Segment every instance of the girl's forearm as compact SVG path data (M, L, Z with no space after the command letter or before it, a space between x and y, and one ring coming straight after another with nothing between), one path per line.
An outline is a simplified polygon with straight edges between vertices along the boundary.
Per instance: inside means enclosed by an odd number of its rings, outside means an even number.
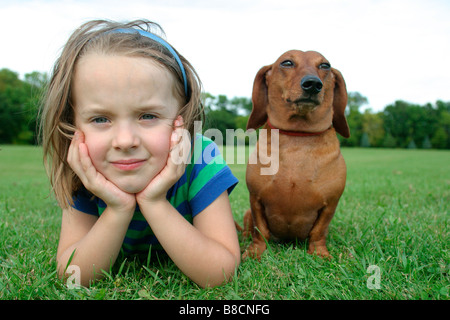
M113 214L107 207L95 224L83 238L66 249L58 256L58 272L61 277L68 276L64 274L68 263L73 253L73 256L70 265L79 266L80 274L81 285L88 286L90 281L103 277L101 270L109 270L111 265L113 265L117 257L124 239L131 218L124 215Z
M239 263L238 259L225 246L218 242L207 237L203 234L178 213L168 201L162 201L148 205L139 205L142 212L165 251L183 273L202 287L220 285L234 274L235 269Z

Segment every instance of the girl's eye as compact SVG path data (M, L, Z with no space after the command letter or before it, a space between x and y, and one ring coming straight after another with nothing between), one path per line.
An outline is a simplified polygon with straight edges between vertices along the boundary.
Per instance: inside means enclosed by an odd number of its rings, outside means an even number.
M154 115L150 114L145 114L141 116L141 119L144 120L152 120L156 118Z
M108 121L108 119L104 117L98 117L96 118L95 118L91 121L98 124L100 124L107 123Z

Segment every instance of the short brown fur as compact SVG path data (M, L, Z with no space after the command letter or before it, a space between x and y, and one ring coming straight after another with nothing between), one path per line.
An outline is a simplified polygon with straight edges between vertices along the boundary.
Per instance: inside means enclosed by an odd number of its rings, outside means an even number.
M252 97L253 107L246 129L256 129L263 125L268 132L267 144L258 143L253 155L257 160L255 164L249 163L247 167L246 180L250 196L251 209L247 210L244 219L244 235L251 234L253 241L246 250L243 257L251 256L259 259L266 248L266 240L271 238L309 240L308 253L329 257L326 242L328 227L345 187L346 177L346 165L342 156L336 132L348 139L350 133L344 113L347 102L347 93L345 83L340 71L329 67L328 61L318 52L293 50L285 53L273 64L260 69L255 78ZM274 175L261 175L261 168L268 167L259 161L259 150L271 153L271 133L274 127L279 128L279 169ZM311 93L302 88L302 80L306 76L319 78L323 85L319 93ZM295 136L282 133L282 130L296 134L301 132L318 134L313 136ZM273 127L267 124L268 119Z

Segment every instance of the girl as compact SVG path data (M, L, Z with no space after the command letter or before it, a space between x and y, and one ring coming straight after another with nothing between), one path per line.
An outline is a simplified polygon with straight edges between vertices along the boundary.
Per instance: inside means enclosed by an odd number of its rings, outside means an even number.
M237 182L218 152L209 163L194 157L207 147L217 149L213 142L199 135L193 136L194 121L202 119L203 111L200 99L200 82L192 66L165 41L150 31L162 29L156 23L140 20L124 24L108 21L91 21L78 28L69 39L55 65L41 115L41 132L45 163L56 198L63 211L61 232L57 254L58 272L63 277L68 264L79 266L81 285L88 286L91 280L101 277L101 269L108 271L122 249L125 254L147 253L152 248L162 248L185 275L202 287L219 285L231 278L240 262L240 250L228 196ZM191 145L201 151L191 150Z

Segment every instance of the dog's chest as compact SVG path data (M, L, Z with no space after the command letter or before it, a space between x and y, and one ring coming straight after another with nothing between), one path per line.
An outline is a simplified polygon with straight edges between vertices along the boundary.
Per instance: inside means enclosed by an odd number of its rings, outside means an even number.
M310 138L302 139L280 136L279 149L275 148L271 145L258 145L263 154L271 154L272 160L277 162L277 166L266 164L258 158L256 165L249 165L247 169L247 180L250 192L258 194L264 199L281 199L293 205L300 201L303 203L308 202L323 202L328 195L342 188L345 181L345 164L341 154L336 136L334 134L334 139L326 139ZM261 167L278 167L274 173L269 175L261 175ZM278 152L278 157L273 156L274 152Z
M296 203L300 200L299 197L317 198L320 194L322 179L320 172L317 167L312 163L306 163L298 162L289 166L280 163L280 169L278 173L272 177L272 187L281 197L285 197L290 202Z
M338 181L342 180L341 175L345 175L345 171L341 170L343 159L338 148L332 151L319 148L314 148L307 145L302 145L281 149L280 147L279 162L279 171L271 177L272 181L273 187L281 197L285 197L288 202L296 203L300 201L306 204L309 202L318 202L323 203L326 199L329 193L341 188L340 183L336 183L336 177L339 177Z

